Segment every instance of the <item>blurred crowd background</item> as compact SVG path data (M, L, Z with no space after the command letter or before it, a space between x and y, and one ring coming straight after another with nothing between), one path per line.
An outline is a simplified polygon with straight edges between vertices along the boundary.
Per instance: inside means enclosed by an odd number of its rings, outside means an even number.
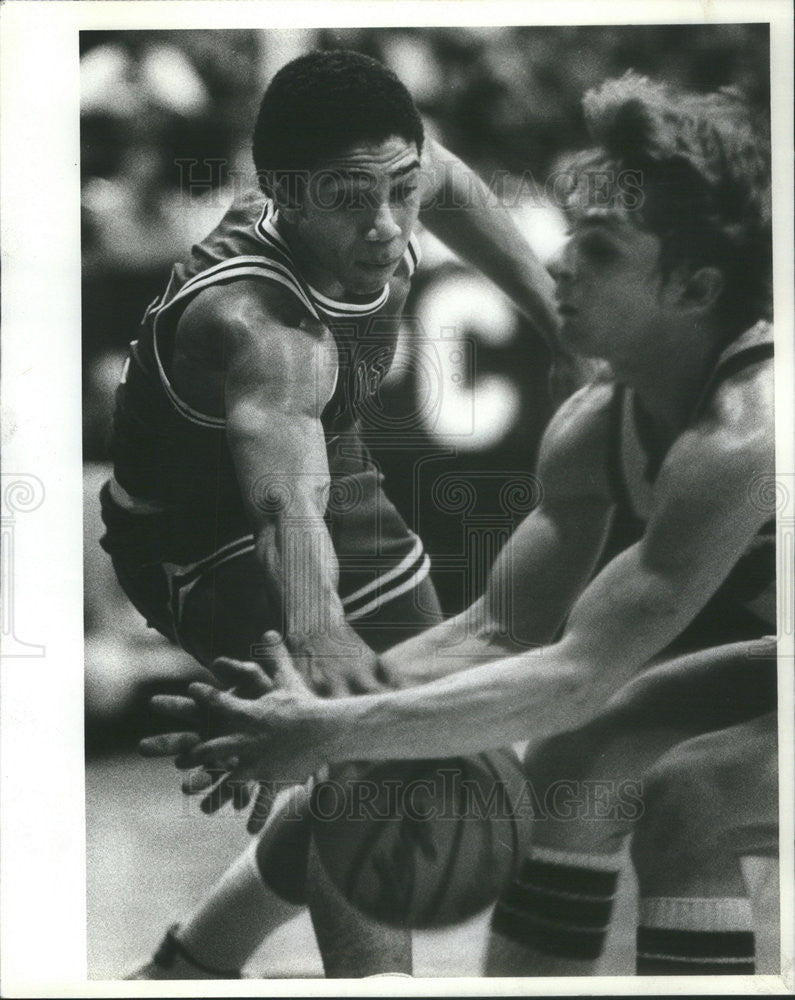
M82 32L81 37L82 244L87 744L90 753L114 749L130 741L144 722L140 706L153 685L176 683L195 667L142 624L117 587L108 559L97 544L101 530L96 493L109 471L107 445L115 387L126 348L148 303L162 291L172 263L216 224L235 193L254 181L248 142L260 98L269 79L286 61L312 48L350 47L371 54L392 67L410 89L432 134L468 162L487 182L495 181L542 260L556 252L565 237L561 214L544 196L545 177L587 141L579 105L585 90L629 68L696 89L736 86L746 93L764 123L769 109L768 33L765 25L667 26ZM398 359L380 400L382 418L400 434L374 435L373 450L387 477L389 493L426 541L444 608L453 613L476 595L498 546L537 499L531 476L538 440L552 410L546 387L548 355L538 335L495 288L423 233L424 261L408 304Z

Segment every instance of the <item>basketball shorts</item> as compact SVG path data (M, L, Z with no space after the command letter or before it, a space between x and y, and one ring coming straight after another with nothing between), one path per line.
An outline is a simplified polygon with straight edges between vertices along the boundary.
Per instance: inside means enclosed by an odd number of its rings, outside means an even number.
M243 514L186 516L162 512L138 512L142 507L112 479L101 490L102 513L106 531L100 543L111 556L121 586L148 623L206 664L218 654L246 658L266 628L282 629L267 591L265 575L256 557L253 534ZM383 478L357 435L346 435L329 446L330 490L325 520L335 549L339 571L339 591L347 621L378 651L441 620L439 605L429 576L430 560L419 537L408 527L383 490ZM307 581L307 603L312 601L312 585Z

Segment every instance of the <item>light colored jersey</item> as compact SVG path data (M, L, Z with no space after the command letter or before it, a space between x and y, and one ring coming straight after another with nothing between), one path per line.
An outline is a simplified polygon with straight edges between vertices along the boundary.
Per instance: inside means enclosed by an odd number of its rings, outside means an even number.
M666 455L666 449L660 448L634 391L625 385L616 384L611 404L607 460L607 476L616 507L613 527L601 565L643 536L650 513L655 480ZM775 518L771 518L762 528L711 601L712 606L729 603L743 609L766 626L767 633L776 629ZM691 425L700 417L719 385L732 375L756 362L773 357L773 331L770 323L762 320L738 337L719 355L693 414Z

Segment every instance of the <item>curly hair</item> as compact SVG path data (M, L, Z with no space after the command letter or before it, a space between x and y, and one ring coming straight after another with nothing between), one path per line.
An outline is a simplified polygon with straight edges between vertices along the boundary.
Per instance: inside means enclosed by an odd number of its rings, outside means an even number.
M410 93L393 72L371 57L348 49L307 53L288 63L276 73L263 96L253 134L252 151L260 185L269 194L273 180L283 175L292 176L291 194L300 195L302 177L355 144L370 141L380 142L393 134L415 144L421 153L424 136L423 125Z
M738 92L726 89L706 94L682 93L632 72L587 93L583 101L586 123L597 148L584 153L576 163L575 172L600 170L616 177L631 170L640 181L641 196L637 205L642 225L662 239L664 271L680 266L717 266L724 272L724 290L718 305L723 323L732 335L738 333L763 316L770 317L772 302L772 261L769 146L754 130L750 108ZM569 210L577 212L578 206L573 199Z

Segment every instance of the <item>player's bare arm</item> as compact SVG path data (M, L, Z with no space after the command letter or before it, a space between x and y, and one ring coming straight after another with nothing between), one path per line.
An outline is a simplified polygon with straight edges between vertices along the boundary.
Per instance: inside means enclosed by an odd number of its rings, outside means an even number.
M605 476L605 442L611 386L599 383L585 387L561 405L546 431L540 447L537 474L540 504L523 520L495 560L483 596L461 614L388 650L381 659L391 687L407 687L511 654L529 652L552 641L593 570L609 525L613 507Z
M725 382L701 419L672 446L656 483L654 508L644 538L609 563L575 602L561 639L538 654L522 654L462 671L416 688L388 694L323 702L294 692L277 692L249 704L202 685L192 687L193 697L210 708L218 732L238 727L249 734L212 741L188 753L192 764L206 764L233 755L280 769L289 765L270 758L292 724L309 740L310 729L326 734L324 744L318 739L316 763L329 760L425 757L472 752L524 738L549 735L592 718L617 688L672 641L707 602L770 514L754 498L750 489L754 476L774 470L770 380L766 362ZM284 675L290 668L282 658L278 668Z
M552 346L556 346L554 337L557 326L557 316L554 305L554 283L549 273L533 252L507 209L474 171L441 145L429 138L425 143L422 160L422 195L421 222L450 247L488 276L518 305Z
M203 294L186 310L177 333L175 380L187 371L183 392L203 393L205 408L213 394L222 400L229 444L269 593L282 613L284 630L303 676L321 693L371 690L375 657L346 623L337 590L338 564L324 519L329 483L325 440L320 415L333 390L337 361L334 339L327 328L298 308L291 298L255 283L238 282L233 294ZM312 602L305 601L308 580L311 584ZM204 370L204 379L196 380L196 369Z
M422 199L420 221L448 246L492 280L521 310L545 339L552 353L552 369L550 373L550 390L555 400L562 401L588 379L599 367L598 363L573 356L561 346L557 334L559 321L554 302L554 283L549 273L518 228L512 215L499 198L470 167L437 142L427 137L423 150L421 179Z

